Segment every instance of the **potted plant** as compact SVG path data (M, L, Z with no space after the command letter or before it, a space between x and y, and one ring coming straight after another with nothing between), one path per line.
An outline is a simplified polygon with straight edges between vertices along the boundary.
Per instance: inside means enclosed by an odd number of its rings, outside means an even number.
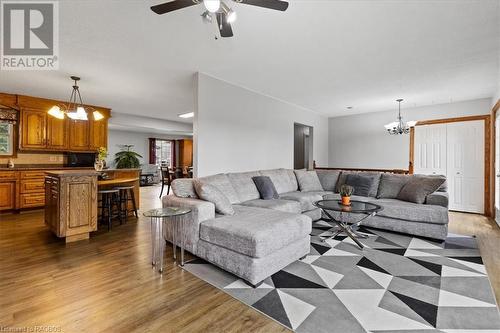
M102 171L105 166L105 159L108 155L107 150L105 147L99 147L97 151L97 157L95 162L94 165L96 171Z
M354 188L352 186L344 184L344 185L341 186L340 191L342 205L349 206L351 205L351 200L350 202L351 197L354 192Z
M139 168L140 164L139 158L142 158L142 156L136 152L130 149L134 146L132 145L124 145L120 147L122 147L122 151L116 153L114 161L117 169Z

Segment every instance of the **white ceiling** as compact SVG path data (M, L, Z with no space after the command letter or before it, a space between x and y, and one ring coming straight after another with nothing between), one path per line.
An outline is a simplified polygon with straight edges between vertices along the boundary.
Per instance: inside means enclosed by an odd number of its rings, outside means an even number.
M405 98L407 106L418 106L494 96L498 78L500 31L500 0L415 0L383 1L291 0L289 10L283 13L240 4L231 3L239 17L233 27L235 38L214 40L216 26L204 24L199 16L203 9L202 5L159 16L150 11L149 6L163 1L121 0L60 1L60 70L49 72L0 72L0 90L46 97L65 99L69 98L71 82L67 76L74 74L82 76L81 89L86 102L111 107L115 112L126 113L179 121L178 114L194 110L193 76L199 71L329 116L335 116L396 108L395 98ZM346 110L346 106L354 106L352 110Z

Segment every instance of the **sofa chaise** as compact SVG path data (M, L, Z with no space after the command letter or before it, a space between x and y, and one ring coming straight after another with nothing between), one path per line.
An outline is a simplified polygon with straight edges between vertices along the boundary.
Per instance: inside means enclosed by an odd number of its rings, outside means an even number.
M315 202L324 199L340 199L339 190L353 172L347 171L325 170L310 171L300 170L277 169L251 172L222 174L200 178L197 181L214 186L227 197L234 210L234 215L223 215L216 212L215 203L199 199L191 179L177 179L172 183L173 195L163 197L163 206L188 207L192 209L192 213L186 218L184 230L184 246L186 250L234 274L254 286L291 263L307 255L310 251L310 236L313 221L321 219L321 210L314 206ZM363 225L399 232L442 240L447 236L448 216L448 196L445 183L437 191L426 196L424 204L402 201L396 198L398 193L405 184L415 177L426 177L417 175L400 175L376 173L356 173L370 175L374 180L367 196L353 196L353 200L361 200L377 203L385 208L378 215L364 221ZM252 178L257 176L266 176L270 178L280 198L263 201ZM169 232L164 236L170 241Z

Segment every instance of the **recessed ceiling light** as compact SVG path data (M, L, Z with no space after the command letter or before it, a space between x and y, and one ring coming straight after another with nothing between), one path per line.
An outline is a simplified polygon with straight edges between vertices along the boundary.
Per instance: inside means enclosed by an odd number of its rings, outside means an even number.
M190 113L186 113L178 115L181 118L193 118L194 116L194 112L188 112Z

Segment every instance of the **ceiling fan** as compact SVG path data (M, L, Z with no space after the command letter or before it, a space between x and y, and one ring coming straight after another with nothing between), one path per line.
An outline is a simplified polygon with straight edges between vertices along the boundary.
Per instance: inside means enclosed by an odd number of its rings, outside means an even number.
M151 10L159 15L192 6L203 4L205 8L205 12L201 15L206 22L213 22L213 15L216 18L221 37L232 37L233 33L231 25L236 19L236 14L223 0L174 0L161 4L152 6ZM277 0L230 0L236 3L250 5L281 11L286 11L289 5L287 1Z

